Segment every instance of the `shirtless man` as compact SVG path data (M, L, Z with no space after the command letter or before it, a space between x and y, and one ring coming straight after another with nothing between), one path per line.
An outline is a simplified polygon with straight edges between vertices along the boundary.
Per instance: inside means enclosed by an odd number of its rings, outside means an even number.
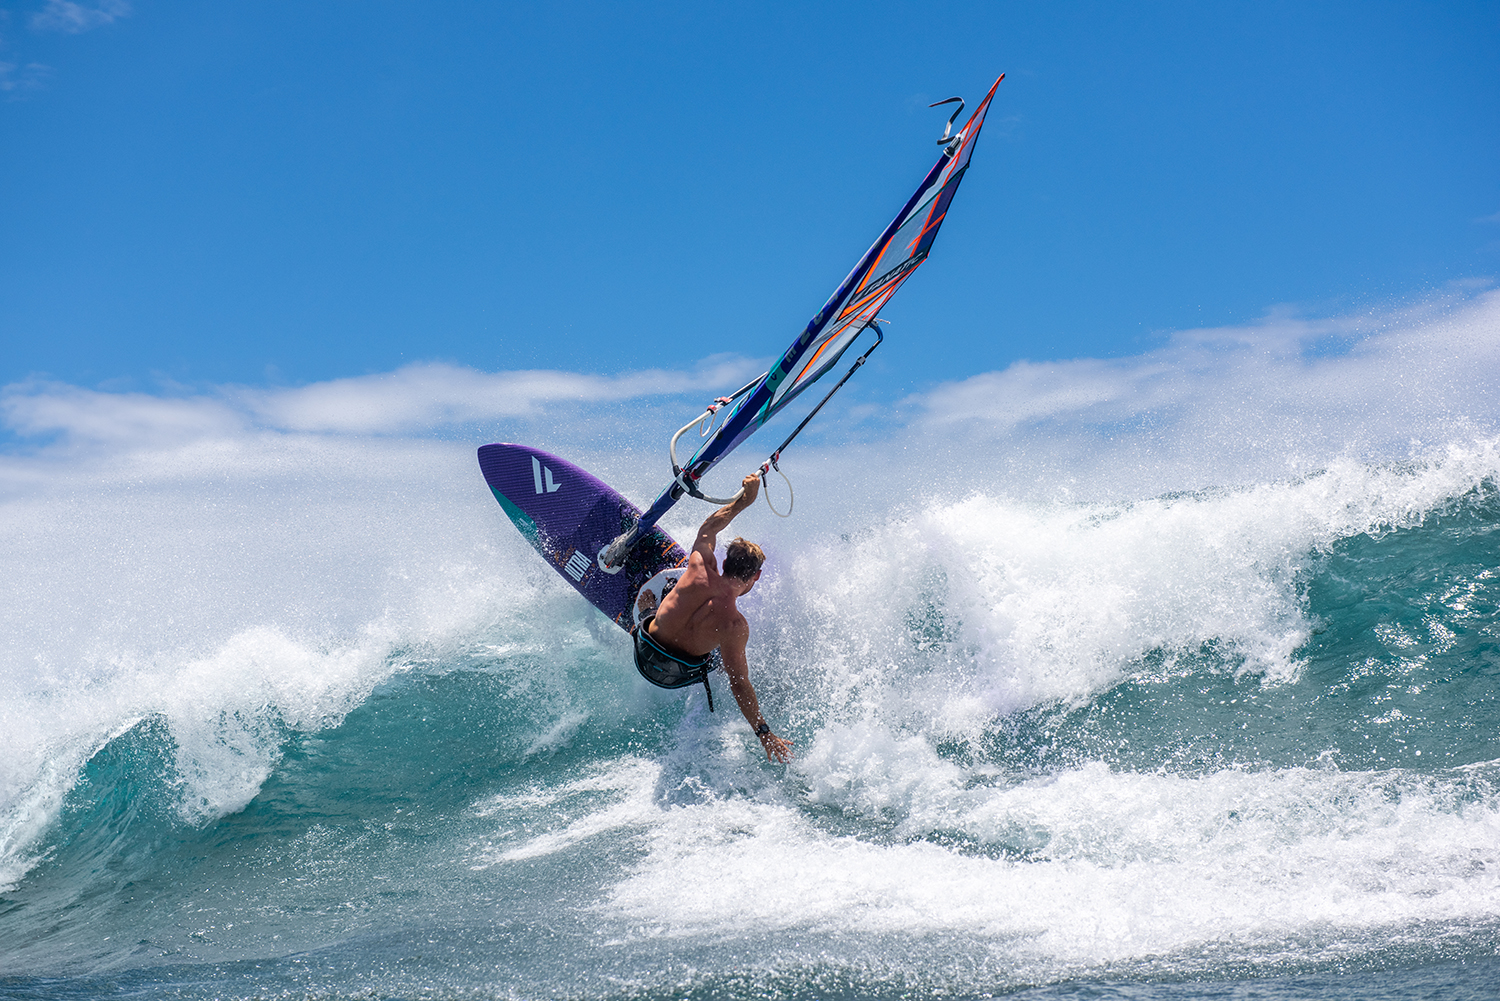
M748 622L736 606L736 599L748 593L760 577L764 554L757 545L738 538L729 544L722 575L714 555L718 533L758 498L760 479L751 474L742 480L743 493L737 500L713 513L701 526L684 573L663 599L654 617L645 618L636 638L636 662L643 675L660 686L673 687L705 681L713 665L712 653L717 650L732 691L744 715L763 745L769 760L785 763L792 759L791 742L774 735L760 713L756 693L750 681L746 650L749 634Z

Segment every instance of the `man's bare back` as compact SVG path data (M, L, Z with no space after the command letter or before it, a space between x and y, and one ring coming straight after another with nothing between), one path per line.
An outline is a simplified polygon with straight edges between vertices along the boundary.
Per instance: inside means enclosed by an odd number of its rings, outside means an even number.
M742 497L712 514L700 528L685 571L661 603L648 627L651 638L688 656L702 657L718 648L732 690L743 713L761 741L769 759L785 763L792 759L791 742L772 733L760 714L755 691L750 681L746 651L749 635L748 623L736 605L737 598L749 592L761 575L759 568L745 580L720 574L715 551L718 533L757 498L761 482L755 475L744 477Z

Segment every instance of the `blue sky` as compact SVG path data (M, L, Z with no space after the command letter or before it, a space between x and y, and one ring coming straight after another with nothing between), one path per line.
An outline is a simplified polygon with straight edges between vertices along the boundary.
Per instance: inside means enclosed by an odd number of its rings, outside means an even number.
M970 172L929 262L885 310L894 335L862 378L865 399L894 399L1018 361L1140 355L1180 329L1245 324L1281 307L1311 317L1391 309L1500 272L1500 3L899 4L186 3L10 1L0 24L0 386L40 377L84 388L172 395L225 384L296 386L434 360L489 372L539 368L605 376L654 366L685 370L719 351L762 358L777 353L818 307L932 162L944 116L926 104L957 93L975 101L999 72L1007 72Z

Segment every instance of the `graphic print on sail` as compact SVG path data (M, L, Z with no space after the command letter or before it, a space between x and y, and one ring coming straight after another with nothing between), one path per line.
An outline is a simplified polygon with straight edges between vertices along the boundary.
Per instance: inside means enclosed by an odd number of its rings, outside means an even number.
M656 524L683 495L703 496L697 482L714 466L837 364L864 330L874 328L883 305L926 258L969 163L981 127L1002 74L957 134L948 135L964 104L955 97L937 104L960 103L940 140L941 156L906 203L811 321L768 372L708 409L731 408L723 422L684 463L677 464L673 438L673 479L644 513L606 484L560 457L517 444L489 444L479 448L479 462L487 483L512 522L557 572L594 605L627 631L631 625L631 603L642 584L663 570L686 562L686 552ZM768 459L768 466L869 355L872 346Z
M613 541L599 556L600 566L610 569L620 566L628 552L683 495L694 493L703 475L832 367L865 328L871 325L886 302L927 256L970 161L980 129L1003 73L994 83L962 129L949 140L945 134L941 156L902 209L780 359L738 402L716 433L700 446L634 526Z

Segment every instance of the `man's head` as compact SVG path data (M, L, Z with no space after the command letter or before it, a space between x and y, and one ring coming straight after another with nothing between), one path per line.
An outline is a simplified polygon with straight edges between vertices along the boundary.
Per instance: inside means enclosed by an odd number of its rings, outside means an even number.
M723 564L722 575L751 586L759 577L761 568L765 560L765 554L759 546L740 537L737 537L726 546L726 554Z

